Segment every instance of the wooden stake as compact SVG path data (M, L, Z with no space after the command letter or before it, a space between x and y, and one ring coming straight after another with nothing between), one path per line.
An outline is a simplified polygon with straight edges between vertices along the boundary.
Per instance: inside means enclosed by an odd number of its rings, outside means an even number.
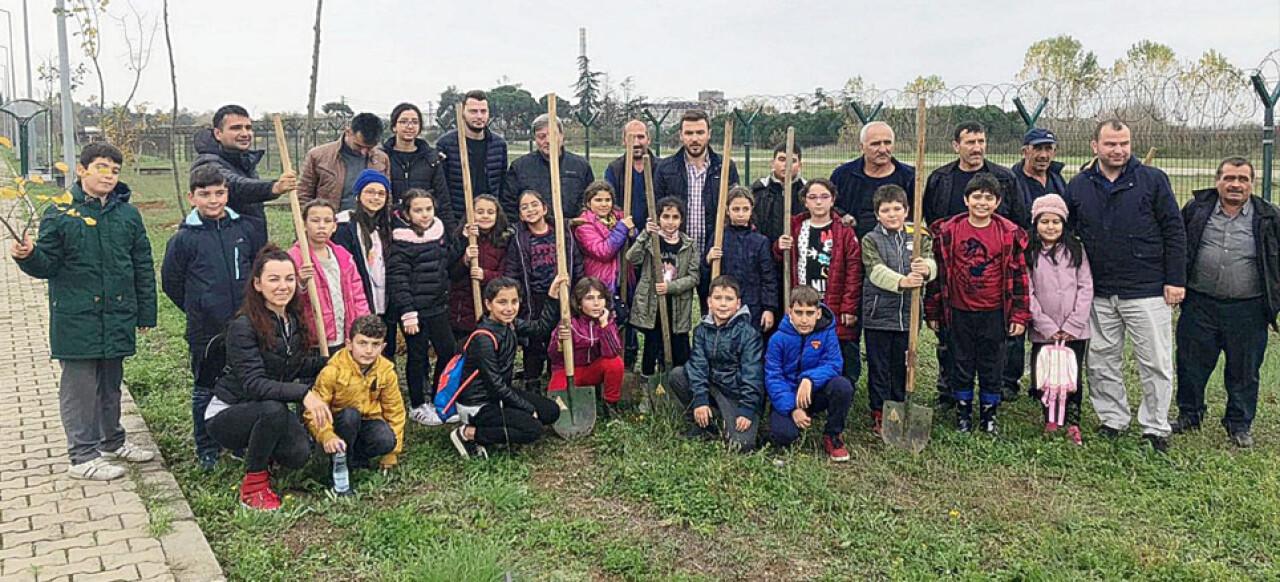
M633 138L629 133L624 137L626 153L625 151L623 202L623 208L622 212L624 216L631 216L633 192L633 167L634 163ZM618 256L620 300L627 303L628 295L630 270L625 260L626 253L629 246L629 240L624 242L622 249ZM625 343L625 333L622 339ZM650 187L646 183L646 188Z
M786 148L785 153L786 157L783 190L784 199L783 204L784 210L782 220L782 232L786 235L791 236L792 199L793 195L792 187L794 167L793 161L795 130L794 126L788 126L786 134ZM792 250L783 253L784 266L783 271L783 311L789 308L789 301L792 284L792 273L791 269L792 257Z
M731 161L731 152L733 141L734 125L732 116L726 116L724 131L724 146L722 152L723 159L721 171L717 209L717 218L714 237L714 246L723 249L724 230L726 219L726 209L729 185ZM712 281L721 274L722 259L715 259L711 266L711 275ZM703 250L695 249L695 256ZM691 212L700 210L690 209Z
M670 333L671 325L665 297L656 295L656 283L663 278L663 270L661 256L661 246L658 236L651 236L650 240L653 266L652 291L657 302L660 319L664 353L664 371L669 371L673 363ZM650 219L657 223L658 215L653 186L652 160L646 151L644 155L644 173L646 185L646 203Z
M306 235L305 226L301 213L301 206L296 189L288 191L295 233L300 248L303 267L312 267L310 244ZM314 276L306 282L306 291L312 308L318 339L321 354L327 359L330 355L327 340L327 331L325 326L315 278ZM290 156L280 115L274 113L273 120L276 139L281 158L283 173L293 172Z
M549 157L552 201L556 225L557 276L567 278L569 270L565 253L567 223L563 207L559 166L560 148L559 123L556 110L557 98L555 92L547 95L549 122L548 129L552 152ZM574 385L574 360L573 343L571 339L561 342L566 376L568 380L568 388L572 389ZM570 286L566 284L560 289L561 325L571 326Z
M464 114L464 102L459 102L456 107L457 128L464 194L464 198L467 226L475 224L473 192L473 186L471 182L469 160L467 148ZM481 296L481 281L472 278L471 283L475 316L478 322L483 314L483 306ZM477 237L467 228L468 241L470 246L477 246ZM479 267L479 257L470 260L470 265L472 269Z
M916 116L917 129L916 136L916 180L912 208L913 219L912 250L912 260L920 257L924 226L923 221L923 203L926 175L924 167L926 128L926 102L922 96L918 101ZM906 380L906 390L908 394L914 391L915 379L917 368L917 351L921 312L921 288L917 287L911 291L911 303L909 320Z

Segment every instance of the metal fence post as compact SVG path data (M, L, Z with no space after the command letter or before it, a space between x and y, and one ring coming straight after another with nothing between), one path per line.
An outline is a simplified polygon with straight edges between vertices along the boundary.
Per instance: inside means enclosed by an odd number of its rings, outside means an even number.
M590 139L592 127L599 117L599 111L592 112L588 109L585 116L583 111L577 111L574 115L578 122L584 126L585 141L584 152L586 159L590 162L591 143Z
M869 114L866 113L858 102L851 99L848 103L850 108L862 124L865 125L876 119L882 111L884 103L880 101L876 103Z
M1275 151L1275 108L1280 98L1280 84L1273 90L1267 87L1261 73L1256 73L1251 78L1253 87L1264 105L1262 169L1262 193L1264 200L1271 202L1271 193L1274 151Z
M1036 123L1043 112L1048 103L1047 97L1041 97L1040 101L1033 112L1029 113L1025 107L1020 97L1014 97L1012 101L1020 117L1029 130L1035 127Z
M667 109L660 118L656 117L648 107L643 110L645 117L654 125L654 139L650 140L653 145L654 155L661 159L661 147L662 125L670 114L671 110Z
M751 147L753 136L753 125L756 118L763 109L762 105L757 107L749 116L744 117L740 109L736 108L733 111L735 116L744 127L744 144L745 148L744 173L740 175L740 181L745 180L748 185L751 181L750 167L751 163ZM726 159L726 163L731 160L731 152L722 152Z

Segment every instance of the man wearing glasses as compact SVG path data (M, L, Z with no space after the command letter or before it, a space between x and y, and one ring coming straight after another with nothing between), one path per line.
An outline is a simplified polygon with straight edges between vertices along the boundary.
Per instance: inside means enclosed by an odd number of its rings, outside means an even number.
M397 207L409 189L417 188L434 193L436 201L436 213L444 222L448 233L452 231L453 212L443 165L444 155L420 137L423 119L420 109L411 103L401 103L394 108L390 115L391 135L379 148L389 157L391 193L393 203Z
M318 198L327 200L341 211L356 208L356 196L352 189L357 176L365 169L371 169L388 176L388 155L376 147L383 130L382 121L374 114L365 112L355 116L350 120L341 137L333 142L314 147L306 155L299 178L298 193L300 202L305 203Z

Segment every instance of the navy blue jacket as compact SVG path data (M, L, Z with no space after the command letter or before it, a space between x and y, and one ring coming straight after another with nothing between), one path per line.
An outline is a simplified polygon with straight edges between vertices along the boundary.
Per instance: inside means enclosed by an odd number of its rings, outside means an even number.
M358 226L353 214L356 210L339 212L337 228L331 237L333 243L342 247L350 253L360 275L366 298L372 311L373 305L373 291L366 258L366 252L361 243L357 230ZM382 251L383 255L383 265L385 270L390 254L390 236ZM391 299L389 290L385 284L386 280L384 276L384 292L387 292L386 303L386 312L394 314L391 305Z
M737 414L756 422L763 411L765 396L762 339L754 320L744 305L723 325L716 325L712 314L707 314L702 323L694 329L691 354L685 369L693 397L692 406L710 406L709 388L713 387L738 404Z
M673 155L662 160L655 170L655 200L670 196L688 203L687 167L684 147L682 147ZM723 157L708 148L709 164L704 184L703 195L705 222L708 234L713 232L717 217L717 206ZM729 180L731 186L739 183L739 177L735 162L730 160ZM683 223L686 233L688 222L687 218ZM699 209L688 208L691 214Z
M1185 226L1167 176L1160 170L1142 164L1132 155L1114 184L1114 191L1108 192L1106 179L1091 161L1068 184L1068 201L1072 226L1084 245L1093 274L1095 297L1118 296L1121 300L1162 296L1164 285L1184 287L1186 283L1187 245Z
M860 157L836 168L831 175L830 179L837 188L835 207L842 216L852 214L856 218L855 230L860 240L879 223L873 201L874 190L872 186L878 179L867 176L865 172L865 157ZM888 176L890 182L901 187L906 191L908 200L913 199L915 175L915 168L892 158L894 172Z
M1061 172L1065 165L1061 162L1052 161L1046 173L1048 179L1045 185L1046 193L1057 193L1065 198L1067 191L1067 183ZM1010 169L1017 179L1016 183L1025 207L1029 211L1034 201L1030 189L1028 181L1033 179L1023 173L1025 159L1014 164ZM1035 218L1029 215L1032 220Z
M774 260L771 241L751 227L740 227L729 224L725 227L721 273L733 278L740 284L742 305L750 310L753 322L759 323L761 313L766 309L778 315L780 300L779 268ZM702 280L710 281L711 266L706 260L706 254L714 244L714 236L709 236L704 251L699 258L702 268Z
M445 156L447 182L450 193L450 204L453 215L453 224L465 224L465 199L457 130L445 132L437 141L436 149ZM488 143L486 158L483 162L488 180L489 193L497 198L501 199L506 178L507 164L507 143L500 137L486 128L485 133ZM468 160L470 164L482 163L478 160Z
M256 168L264 154L264 150L233 151L227 150L214 138L212 129L197 132L193 138L193 146L198 156L192 164L192 169L209 164L216 165L224 177L228 191L228 208L243 216L250 216L260 219L260 223L256 223L261 229L260 236L265 240L267 235L266 231L265 212L263 203L279 197L271 192L276 181L259 179Z
M217 220L202 217L194 208L168 242L161 270L162 289L174 304L186 314L186 338L191 346L202 346L225 329L226 325L241 305L251 273L253 260L267 240L258 233L265 233L265 226L256 218L239 214L229 208L224 218Z

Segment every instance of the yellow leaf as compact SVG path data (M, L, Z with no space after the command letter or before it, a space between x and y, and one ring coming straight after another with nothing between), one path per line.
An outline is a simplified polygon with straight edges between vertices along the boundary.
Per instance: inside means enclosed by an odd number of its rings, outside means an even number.
M63 205L70 205L73 201L73 197L69 191L64 191L61 195L52 198L50 200L56 204Z
M10 139L4 136L0 136L0 146L7 148L12 148L12 143Z
M51 197L44 195L37 195L36 198L39 201L46 201L51 200Z
M96 220L90 217L82 217L82 219L85 223L86 225L91 226L95 226L96 224Z
M18 198L21 194L16 188L10 187L4 187L0 189L0 199L14 199Z
M33 175L30 179L31 182L38 184L44 184L44 180L43 179L40 175Z
M64 174L69 173L69 168L64 162L60 161L54 164L55 169Z

